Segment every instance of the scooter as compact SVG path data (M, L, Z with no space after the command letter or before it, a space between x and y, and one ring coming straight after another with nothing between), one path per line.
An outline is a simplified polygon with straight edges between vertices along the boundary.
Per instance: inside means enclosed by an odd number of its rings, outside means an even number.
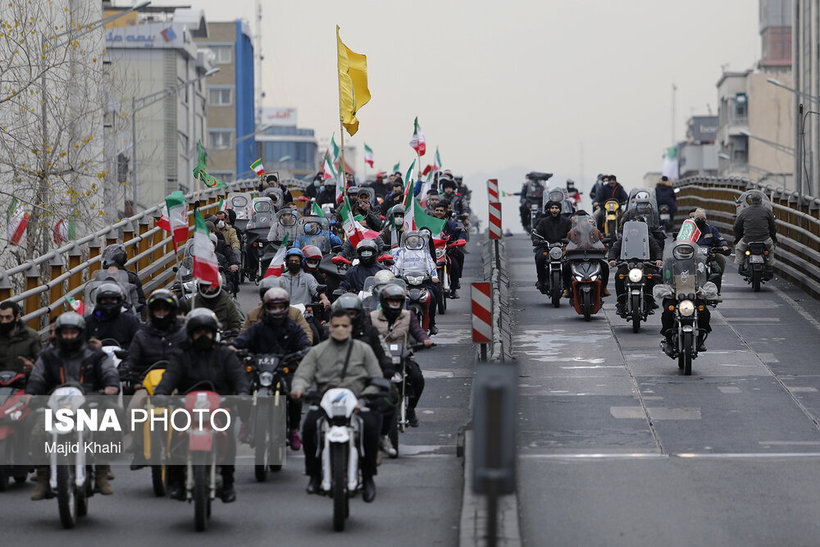
M0 371L0 462L7 462L4 464L0 463L0 493L7 489L11 476L17 484L25 482L28 471L28 466L18 464L26 459L25 449L21 446L20 435L20 429L31 412L30 407L24 404L23 399L26 377L23 373L14 371Z
M604 235L612 241L616 241L618 237L618 227L621 213L620 208L620 203L616 200L607 200L604 205L604 212L605 216L604 227Z
M600 261L603 257L603 253L588 253L583 251L566 257L570 261L572 298L573 306L578 314L583 316L586 321L590 320L592 315L597 313L602 305L602 282L601 278L602 272Z

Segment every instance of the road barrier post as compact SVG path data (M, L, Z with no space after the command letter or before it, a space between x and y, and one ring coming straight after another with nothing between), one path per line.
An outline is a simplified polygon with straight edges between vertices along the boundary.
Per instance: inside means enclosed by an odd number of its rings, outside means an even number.
M472 317L472 338L474 343L480 344L480 354L482 363L487 360L487 345L492 343L492 293L491 284L487 282L471 283Z

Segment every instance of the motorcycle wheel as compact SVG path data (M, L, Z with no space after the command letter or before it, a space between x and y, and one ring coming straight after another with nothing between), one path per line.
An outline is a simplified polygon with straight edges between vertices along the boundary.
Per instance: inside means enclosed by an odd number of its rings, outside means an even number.
M268 419L265 402L259 401L263 404L257 406L257 412L255 418L254 432L255 454L255 477L258 482L262 482L266 481L268 472L267 458L268 454Z
M75 526L77 519L77 505L75 500L74 471L73 466L67 465L57 465L57 493L58 507L60 519L63 528L70 529Z
M752 288L754 292L759 292L761 287L761 272L753 270L751 273L751 280Z
M87 515L88 509L89 498L93 493L92 482L93 484L92 475L92 470L91 466L88 466L86 472L86 478L83 487L79 488L75 494L75 501L77 509L77 516L83 516Z
M193 494L194 502L194 523L196 531L205 531L209 512L209 503L208 466L203 464L198 464L193 466L194 478L194 490Z
M392 459L398 458L399 450L399 436L398 419L398 415L395 411L393 414L393 419L388 433L388 437L394 448L397 454L389 457Z
M165 465L152 465L151 468L152 484L153 492L156 497L164 497L166 494L166 469Z
M586 321L590 321L591 317L591 311L592 305L590 292L582 292L582 307L584 319Z
M550 294L551 292L551 299L553 307L556 308L560 307L561 293L562 295L561 286L561 277L559 272L554 272L551 281Z
M442 290L440 291L438 301L438 313L443 316L446 312L447 306L447 297Z
M345 526L345 521L347 514L347 496L346 487L347 463L347 452L348 448L347 444L334 443L330 445L331 451L331 487L333 499L333 527L335 531L343 531Z
M640 327L642 308L641 299L639 295L632 296L631 302L632 306L631 314L632 316L632 327L633 333L639 333Z
M0 492L6 491L8 486L12 468L10 465L0 465ZM12 444L7 440L5 439L0 442L0 453L5 457L5 461L11 461L12 451L13 449Z
M692 371L692 361L693 339L693 333L684 333L682 340L682 349L679 355L679 366L682 370L684 375L691 375Z

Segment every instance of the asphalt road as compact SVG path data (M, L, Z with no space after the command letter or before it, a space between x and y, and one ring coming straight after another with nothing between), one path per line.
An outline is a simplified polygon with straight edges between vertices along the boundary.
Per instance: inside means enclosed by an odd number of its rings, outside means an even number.
M588 323L563 301L557 310L534 287L535 273L529 238L521 234L508 239L508 268L511 273L516 319L514 346L520 373L519 474L519 501L522 536L527 545L667 545L820 545L820 373L820 305L798 290L779 280L765 285L761 293L753 293L731 266L723 284L723 301L712 314L712 333L707 342L708 350L694 361L692 377L680 376L677 364L659 350L660 312L652 316L636 335L626 321L614 314L614 282L609 281L613 295Z
M92 496L88 515L72 531L60 528L56 500L29 501L34 482L10 486L7 492L0 494L0 544L34 546L111 544L116 545L221 545L241 544L316 545L446 545L457 545L463 481L462 461L455 456L458 430L467 422L474 352L470 341L469 290L464 298L451 301L446 315L439 318L440 334L434 337L437 346L416 355L426 377L426 388L418 409L421 426L401 435L401 457L395 460L385 458L376 477L377 496L373 504L362 503L360 495L351 501L350 516L343 534L332 531L332 499L306 495L302 453L289 452L286 467L263 483L255 482L252 463L250 454L245 447L238 458L236 476L237 502L227 505L215 500L207 532L197 534L193 529L193 505L152 496L149 470L131 471L126 467L115 467L114 496ZM480 254L475 247L467 257L465 286L481 274ZM259 302L255 286L245 284L238 298L246 311Z

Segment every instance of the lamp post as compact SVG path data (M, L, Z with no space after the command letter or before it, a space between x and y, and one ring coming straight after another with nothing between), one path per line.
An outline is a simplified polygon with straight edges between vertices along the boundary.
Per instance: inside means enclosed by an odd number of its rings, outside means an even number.
M217 67L209 70L200 76L150 94L140 98L132 97L131 132L131 137L132 159L131 165L132 171L132 198L135 209L138 205L139 189L139 183L136 156L136 113L175 93L186 86L217 73L221 69Z
M739 133L747 137L764 143L780 151L788 154L794 156L795 154L795 149L779 143L750 134L747 130L740 130Z

